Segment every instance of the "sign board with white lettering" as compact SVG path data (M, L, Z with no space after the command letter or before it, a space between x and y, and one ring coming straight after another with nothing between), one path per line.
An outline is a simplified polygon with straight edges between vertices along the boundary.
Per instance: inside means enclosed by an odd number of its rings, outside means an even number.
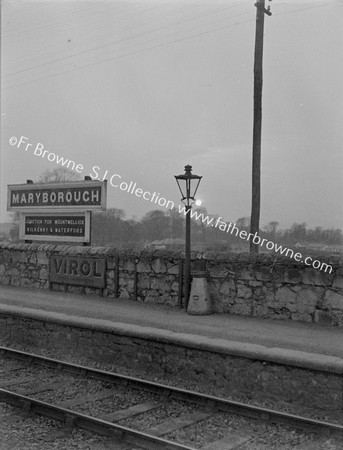
M105 286L106 262L105 258L100 258L85 256L73 256L51 255L50 258L50 266L49 281L58 283L104 288Z
M20 239L41 241L74 242L90 243L90 212L70 213L48 213L44 214L38 213L20 213L19 236Z
M74 211L79 210L86 211L106 209L106 181L98 181L85 180L81 181L56 183L47 183L8 185L7 211L45 211L50 210L66 211L70 210Z

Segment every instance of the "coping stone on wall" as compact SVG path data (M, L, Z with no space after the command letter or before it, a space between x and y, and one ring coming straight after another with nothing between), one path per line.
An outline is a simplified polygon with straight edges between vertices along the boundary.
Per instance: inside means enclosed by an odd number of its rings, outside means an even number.
M80 317L72 317L62 313L50 312L6 305L2 305L0 315L9 315L34 320L64 325L79 328L86 329L124 336L128 336L148 340L153 340L159 342L212 352L285 365L289 365L305 369L323 371L343 375L343 359L339 357L309 353L303 351L278 348L271 348L259 344L245 343L203 336L181 333L149 327L143 327L139 325L116 323L108 320Z

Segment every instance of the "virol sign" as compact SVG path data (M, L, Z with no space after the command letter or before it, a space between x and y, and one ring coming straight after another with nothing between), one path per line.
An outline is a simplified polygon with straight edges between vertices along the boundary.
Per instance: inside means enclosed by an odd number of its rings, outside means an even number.
M77 256L78 257L73 256L51 255L50 260L50 282L53 282L65 284L70 284L103 288L105 287L106 259L102 258Z

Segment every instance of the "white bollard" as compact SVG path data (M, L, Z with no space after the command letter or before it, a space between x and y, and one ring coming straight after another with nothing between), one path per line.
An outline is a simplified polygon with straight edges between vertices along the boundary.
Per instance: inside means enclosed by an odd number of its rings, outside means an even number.
M193 274L190 296L187 311L188 314L193 315L205 315L212 314L213 312L212 302L209 293L206 275L206 273L200 273L198 274Z

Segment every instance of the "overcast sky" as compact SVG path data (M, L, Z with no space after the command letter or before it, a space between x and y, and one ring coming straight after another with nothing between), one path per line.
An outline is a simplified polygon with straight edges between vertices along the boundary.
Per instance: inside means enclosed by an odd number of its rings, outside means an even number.
M25 136L32 149L40 142L48 151L83 165L82 177L91 173L93 165L100 167L99 173L118 174L124 180L179 204L180 196L173 175L182 173L185 164L192 164L195 173L204 176L197 194L209 212L232 221L250 214L253 99L253 67L256 9L253 0L182 0L42 1L2 0L1 105L1 221L7 221L6 202L7 184L25 183L27 179L37 180L44 170L58 167L55 162L10 145L9 138ZM282 229L296 222L306 222L310 228L317 226L343 228L342 200L343 186L343 0L275 0L269 3L273 16L265 16L262 158L261 225L276 220ZM109 185L107 206L123 208L129 217L140 217L157 206Z

